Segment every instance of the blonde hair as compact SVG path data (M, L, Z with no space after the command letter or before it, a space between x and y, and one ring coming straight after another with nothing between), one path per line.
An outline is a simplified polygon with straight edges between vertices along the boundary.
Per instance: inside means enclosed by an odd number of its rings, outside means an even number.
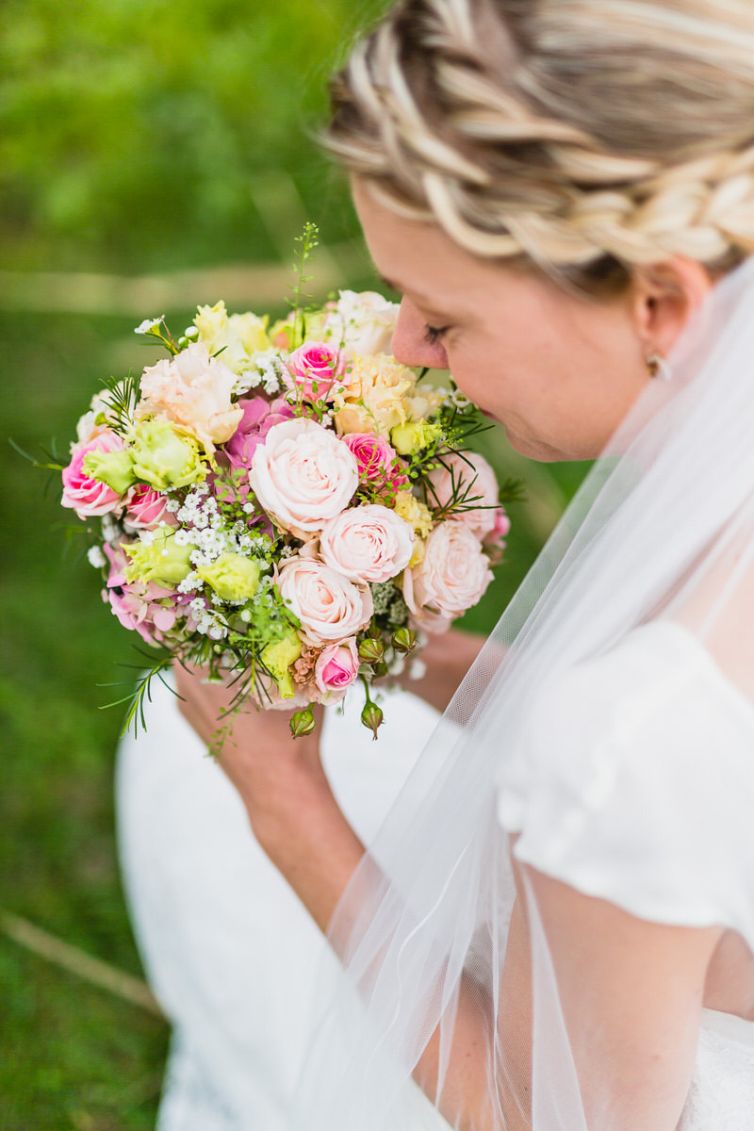
M352 50L348 63L332 82L332 118L324 140L330 152L365 181L380 201L402 216L437 222L454 241L474 254L542 268L559 281L591 294L603 295L623 289L632 265L655 262L675 252L704 263L713 272L730 270L754 250L754 3L744 0L401 0Z

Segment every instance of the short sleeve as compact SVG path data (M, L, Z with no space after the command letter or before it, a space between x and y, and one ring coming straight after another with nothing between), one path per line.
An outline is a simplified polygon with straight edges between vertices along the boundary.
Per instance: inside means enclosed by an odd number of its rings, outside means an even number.
M520 833L514 847L514 856L588 894L603 898L646 920L695 926L724 924L754 939L751 893L754 889L754 708L721 671L699 640L676 621L653 621L634 630L612 651L567 670L538 695L522 749L528 787L513 798L502 784L498 794L498 818L507 831Z

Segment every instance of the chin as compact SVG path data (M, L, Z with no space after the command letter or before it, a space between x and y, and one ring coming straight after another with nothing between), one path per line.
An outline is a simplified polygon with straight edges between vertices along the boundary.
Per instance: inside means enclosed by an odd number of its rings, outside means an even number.
M510 431L507 427L503 425L507 440L513 449L527 458L539 462L558 462L576 458L568 455L557 449L553 448L545 443L534 440L527 440Z

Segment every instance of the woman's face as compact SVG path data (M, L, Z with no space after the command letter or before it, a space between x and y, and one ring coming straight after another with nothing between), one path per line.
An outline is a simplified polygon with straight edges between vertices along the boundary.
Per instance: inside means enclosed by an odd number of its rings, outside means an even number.
M452 241L438 226L402 219L374 200L365 185L354 177L353 196L369 249L379 274L403 296L392 350L407 365L449 369L462 392L502 425L512 446L526 457L542 461L592 459L598 455L646 383L652 380L645 359L654 349L666 355L690 311L711 285L703 266L693 263L681 275L681 295L677 277L666 302L661 278L638 279L625 295L609 300L589 300L571 296L546 277L472 256Z

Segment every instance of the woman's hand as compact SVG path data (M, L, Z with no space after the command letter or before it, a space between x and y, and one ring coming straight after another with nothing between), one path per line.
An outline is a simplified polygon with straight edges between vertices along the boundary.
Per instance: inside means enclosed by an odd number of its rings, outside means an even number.
M293 739L289 724L292 711L259 709L249 700L242 709L226 719L222 717L234 698L237 688L214 682L206 682L207 669L184 667L176 663L174 669L180 711L207 746L216 744L219 730L227 726L227 733L217 756L222 767L237 789L245 805L255 832L259 836L270 826L287 821L289 812L304 804L309 805L330 791L319 756L319 738L323 709L318 706L312 707L317 725L312 734Z
M402 688L415 694L432 705L440 712L444 711L460 683L484 644L487 637L456 628L452 628L444 634L430 635L426 646L417 656L426 666L426 674L415 681L404 674L400 681Z

